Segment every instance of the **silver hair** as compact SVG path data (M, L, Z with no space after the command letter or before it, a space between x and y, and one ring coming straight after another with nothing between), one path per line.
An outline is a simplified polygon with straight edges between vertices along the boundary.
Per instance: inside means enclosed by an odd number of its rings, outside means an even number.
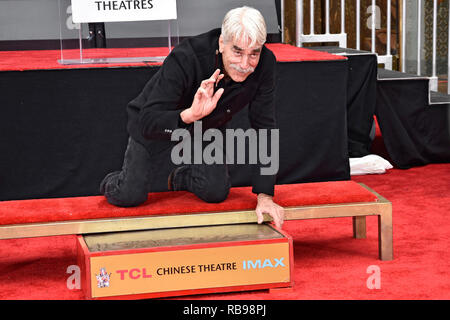
M249 47L253 47L256 45L263 45L266 41L267 33L264 18L258 10L247 6L240 7L230 10L225 16L222 25L221 32L225 43L230 41L243 39L244 43Z

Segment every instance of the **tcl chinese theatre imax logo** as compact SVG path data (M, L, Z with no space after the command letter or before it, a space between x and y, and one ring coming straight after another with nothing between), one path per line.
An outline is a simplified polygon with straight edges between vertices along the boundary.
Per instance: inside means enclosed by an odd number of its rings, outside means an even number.
M202 264L190 265L174 266L160 267L156 268L154 274L151 273L150 268L145 267L141 268L121 269L115 271L115 272L120 280L127 280L129 279L134 280L151 278L154 276L160 277L164 276L190 274L227 271L238 271L238 262L223 262L225 263ZM268 268L278 268L287 267L284 263L284 258L276 258L272 259L266 258L268 259L247 260L243 260L240 265L243 268L240 270L258 270ZM106 274L105 269L103 267L100 274L97 278L102 285L98 287L106 287L110 285L111 279L111 274ZM105 275L107 275L107 280L105 279ZM107 281L107 285L103 284Z

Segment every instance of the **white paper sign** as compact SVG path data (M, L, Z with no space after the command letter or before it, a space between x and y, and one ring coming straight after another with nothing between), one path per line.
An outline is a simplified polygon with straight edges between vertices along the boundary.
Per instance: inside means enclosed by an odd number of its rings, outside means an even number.
M72 19L74 23L105 22L136 21L161 20L169 20L177 18L176 0L71 0L72 6Z

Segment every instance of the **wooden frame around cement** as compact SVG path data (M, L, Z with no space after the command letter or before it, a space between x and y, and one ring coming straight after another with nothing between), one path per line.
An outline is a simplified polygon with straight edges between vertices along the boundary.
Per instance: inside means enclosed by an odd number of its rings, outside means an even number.
M256 216L254 210L245 211L207 212L206 213L161 215L113 218L81 220L9 225L0 225L0 239L10 239L62 235L83 234L128 231L199 226L250 223L256 223ZM285 207L285 221L309 219L345 217L353 217L353 238L366 238L366 216L378 215L378 223L379 259L384 260L393 260L392 213L392 203L365 185L359 184L377 196L377 201L369 202L350 203L289 207ZM268 215L264 215L264 222L269 222L273 219Z

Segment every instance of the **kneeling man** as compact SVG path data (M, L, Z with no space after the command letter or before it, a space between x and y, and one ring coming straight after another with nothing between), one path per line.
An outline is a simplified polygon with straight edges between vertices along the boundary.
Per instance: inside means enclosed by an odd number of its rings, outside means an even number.
M266 129L270 131L276 128L274 98L276 60L272 52L264 46L267 34L264 19L258 10L248 7L241 7L229 11L224 18L221 28L182 41L168 56L159 70L148 82L139 96L127 105L128 119L127 128L130 136L124 159L122 170L110 173L104 178L100 186L100 190L111 204L124 207L136 206L146 201L149 190L149 173L152 156L175 146L171 140L172 133L178 129L192 130L194 123L201 121L203 130L214 128L223 131L226 125L236 113L248 106L250 124L254 130ZM230 187L230 180L226 163L215 163L211 164L190 164L176 167L168 177L168 190L188 190L206 202L221 202L227 198ZM257 195L257 204L256 211L258 223L262 223L264 213L270 214L278 228L283 225L284 209L273 201L276 174L261 174L261 165L257 164L252 170L252 192Z

